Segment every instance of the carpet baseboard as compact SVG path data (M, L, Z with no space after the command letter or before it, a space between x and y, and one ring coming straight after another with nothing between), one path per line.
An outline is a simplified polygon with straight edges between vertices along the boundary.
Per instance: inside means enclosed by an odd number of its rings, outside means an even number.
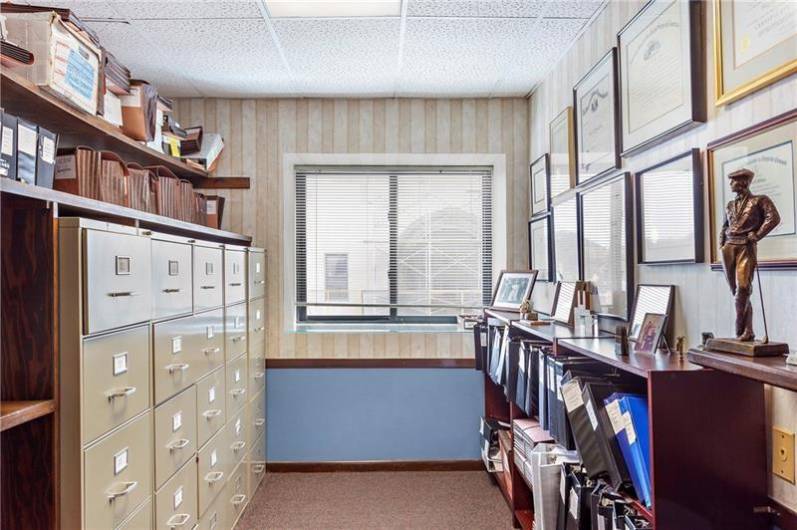
M447 460L405 461L401 460L391 461L344 461L322 462L267 462L267 471L277 473L307 473L332 472L414 471L463 471L484 470L484 463L478 459L472 460Z

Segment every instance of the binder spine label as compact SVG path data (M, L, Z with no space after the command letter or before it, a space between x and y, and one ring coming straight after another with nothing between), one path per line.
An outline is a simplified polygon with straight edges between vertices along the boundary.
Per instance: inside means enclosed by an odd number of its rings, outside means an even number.
M580 387L576 380L569 381L561 387L566 408L568 412L572 412L584 405L584 403Z
M623 424L626 431L627 436L629 445L634 444L637 438L636 434L631 417L630 412L626 412L622 414Z
M622 432L625 426L622 413L619 406L619 401L615 400L606 405L606 410L614 431L614 434L617 435Z
M75 179L77 175L76 166L76 156L72 155L57 156L56 159L55 180L68 180Z
M570 514L575 521L578 521L579 518L578 513L578 498L574 489L571 487L569 494L569 510Z
M0 154L9 156L13 154L13 148L14 130L8 127L3 126L2 131L2 144L0 147Z

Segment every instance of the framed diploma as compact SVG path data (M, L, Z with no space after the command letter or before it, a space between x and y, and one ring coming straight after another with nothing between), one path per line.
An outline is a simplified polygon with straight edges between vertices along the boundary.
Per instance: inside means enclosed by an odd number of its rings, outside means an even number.
M576 178L578 185L593 178L607 174L620 166L620 139L616 74L617 68L617 57L616 48L612 48L574 87L575 128L576 132Z
M579 224L577 194L572 191L558 197L552 207L552 215L555 281L580 281L580 270L579 237L578 230Z
M549 124L549 171L550 175L549 184L550 196L553 198L570 189L575 185L575 151L573 129L573 107L569 106L564 110Z
M632 303L633 285L633 246L632 239L630 174L622 173L616 176L603 180L580 193L580 209L582 232L583 279L592 285L592 309L601 316L626 320Z
M546 282L551 281L553 277L552 258L552 252L550 232L550 216L543 216L530 221L528 226L529 234L529 241L530 257L529 270L538 270L538 281Z
M651 147L682 132L686 129L706 120L704 51L702 35L702 1L662 0L650 0L618 34L623 157Z
M530 167L530 214L534 216L548 211L550 198L549 189L549 174L548 155L544 154L532 163Z
M762 240L757 243L759 268L797 268L797 217L795 213L797 178L795 163L797 156L797 113L796 109L708 144L707 152L709 177L711 252L712 267L719 267L719 234L725 218L726 205L733 200L734 196L729 187L728 174L740 168L747 168L756 173L749 188L753 194L765 194L773 201L781 217L780 223Z
M716 104L721 105L731 102L773 83L797 71L797 2L790 0L755 1L747 0L714 0L714 51L716 94Z
M639 264L703 263L703 191L700 153L698 149L693 149L678 156L637 172L636 177L637 257Z

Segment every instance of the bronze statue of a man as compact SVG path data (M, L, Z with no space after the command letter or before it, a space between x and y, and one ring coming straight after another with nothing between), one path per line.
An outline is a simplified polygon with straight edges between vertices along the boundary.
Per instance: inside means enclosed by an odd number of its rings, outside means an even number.
M754 340L751 299L753 280L757 264L757 242L762 239L780 223L780 216L772 200L767 195L753 195L750 191L749 187L755 173L744 167L729 174L731 190L736 194L736 198L727 204L725 219L719 237L722 261L727 281L735 298L736 319L735 324L737 340L746 342Z

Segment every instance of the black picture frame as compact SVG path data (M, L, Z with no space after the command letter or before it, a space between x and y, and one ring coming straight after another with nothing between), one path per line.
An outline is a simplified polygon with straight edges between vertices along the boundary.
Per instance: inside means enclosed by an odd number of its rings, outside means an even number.
M550 177L549 154L545 153L530 164L529 169L529 212L530 218L546 215L550 207L551 200ZM545 190L544 205L542 209L535 211L535 196L536 192L534 184L534 178L535 170L539 164L543 164L545 176Z
M503 270L500 272L492 294L491 302L489 307L494 309L511 312L519 312L520 302L517 308L512 307L508 307L505 305L496 305L500 302L497 299L500 288L505 275L521 275L528 276L530 280L523 297L525 299L530 298L535 286L538 271L531 269L527 270Z
M635 211L637 222L636 232L637 254L637 263L647 265L704 263L704 208L703 177L700 151L697 147L646 168L635 172ZM645 236L646 232L645 219L645 204L646 196L643 182L646 174L663 168L686 158L691 158L692 183L690 196L686 198L690 204L693 217L693 257L688 257L659 260L648 259L645 255ZM673 197L666 197L661 200L671 200ZM672 214L678 215L679 211Z
M631 175L627 172L623 172L598 180L578 193L578 203L580 234L579 241L581 261L581 279L586 282L593 282L588 276L587 253L585 238L589 216L585 215L584 206L585 197L605 187L621 181L623 185L623 214L624 237L622 241L625 248L625 277L626 289L625 310L621 315L605 311L595 311L599 316L624 322L628 321L633 302L634 290L634 249L633 202L631 184Z
M649 306L640 307L641 302L640 297L643 291L649 288L666 291L667 302L665 310L662 313L667 315L668 317L664 330L664 336L667 338L672 338L672 325L673 319L671 317L674 305L675 293L675 286L671 284L657 284L641 283L636 285L633 306L629 314L628 338L632 340L636 338L636 332L634 325L638 312L640 312L640 317L644 318L644 314L649 312Z
M577 187L613 174L616 170L621 168L621 154L622 146L621 121L619 94L617 48L613 46L607 53L603 55L573 87L574 128L575 144L575 161L576 183ZM579 141L582 124L581 113L581 107L579 103L579 91L606 62L610 63L611 82L612 86L610 96L613 106L611 114L613 123L611 128L613 135L613 165L595 173L587 178L582 173L581 167L582 161L582 145Z
M547 265L546 263L547 274L543 274L541 269L537 268L538 271L537 282L550 282L554 280L553 257L552 228L551 221L553 215L549 214L539 216L530 220L528 224L529 264L529 269L534 270L536 265L533 260L534 248L532 237L532 225L545 223L546 244L547 252Z
M705 39L703 35L704 9L702 0L687 0L688 5L679 2L678 7L686 7L688 11L689 29L680 41L688 48L690 115L687 119L671 127L632 145L626 145L626 134L627 118L623 112L626 90L623 63L623 35L639 24L649 22L644 19L645 14L657 4L668 0L649 0L617 34L619 102L621 117L621 140L623 144L622 157L628 157L658 145L706 121L707 117L705 46Z

